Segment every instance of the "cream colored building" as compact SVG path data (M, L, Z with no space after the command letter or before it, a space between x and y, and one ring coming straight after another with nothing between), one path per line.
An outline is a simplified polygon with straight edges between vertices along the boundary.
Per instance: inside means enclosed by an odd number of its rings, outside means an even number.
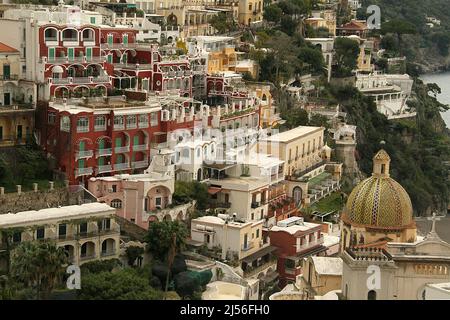
M285 162L284 170L283 172L285 176L290 176L297 170L301 171L305 170L322 161L321 154L324 138L324 132L325 128L321 127L299 126L299 127L267 137L259 142L258 151L262 153L272 154L274 156L279 158Z
M331 291L340 289L341 287L343 262L341 258L335 257L309 256L306 260L303 261L303 273L297 278L297 282L300 289L305 294L305 298L313 298L316 296L321 296Z
M32 107L33 98L25 96L23 89L23 82L20 78L21 72L20 68L21 64L19 51L7 45L0 42L0 147L7 147L24 144L30 140L34 125L34 111Z
M91 261L118 258L120 253L120 227L115 221L115 209L104 203L90 203L86 204L30 211L19 212L15 214L6 214L0 215L0 232L13 232L9 243L14 247L22 242L31 241L43 241L48 240L55 241L57 246L65 249L71 263L78 265ZM6 250L6 243L0 241L0 252ZM6 262L1 260L0 266L4 267Z
M252 23L259 22L263 20L264 2L263 0L239 0L239 23L244 25L251 26Z

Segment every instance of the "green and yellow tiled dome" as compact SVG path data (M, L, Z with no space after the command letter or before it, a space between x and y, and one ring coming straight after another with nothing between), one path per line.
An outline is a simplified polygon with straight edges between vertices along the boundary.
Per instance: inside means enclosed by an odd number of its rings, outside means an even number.
M354 188L349 197L343 215L343 220L354 225L361 225L385 229L394 229L406 227L413 222L412 215L412 207L410 198L405 189L397 182L393 179L389 177L389 167L390 159L388 154L384 150L380 150L374 157L374 169L371 177L363 181Z

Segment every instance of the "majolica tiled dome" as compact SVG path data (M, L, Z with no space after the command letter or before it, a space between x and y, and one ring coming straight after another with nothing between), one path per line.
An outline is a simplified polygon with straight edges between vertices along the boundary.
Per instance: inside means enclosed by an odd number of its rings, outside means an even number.
M343 220L354 225L361 225L379 228L394 229L406 227L412 223L412 206L409 196L403 187L393 179L389 177L389 169L390 157L384 150L380 150L374 157L374 169L371 177L363 181L354 188L349 197L343 215Z

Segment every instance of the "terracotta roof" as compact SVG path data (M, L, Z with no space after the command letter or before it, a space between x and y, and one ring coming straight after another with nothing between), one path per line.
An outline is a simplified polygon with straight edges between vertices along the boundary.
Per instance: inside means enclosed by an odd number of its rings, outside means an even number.
M19 52L19 51L1 42L0 43L0 52Z

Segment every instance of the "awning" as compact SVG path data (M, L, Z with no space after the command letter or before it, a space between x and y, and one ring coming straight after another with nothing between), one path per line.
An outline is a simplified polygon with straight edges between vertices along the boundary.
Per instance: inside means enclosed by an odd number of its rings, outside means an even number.
M210 187L208 188L208 192L211 196L212 195L216 194L222 190L222 188L214 187Z
M242 261L247 263L248 264L249 264L258 259L264 256L277 250L277 247L273 246L269 246L267 247L262 249L258 251L253 254L242 259Z

